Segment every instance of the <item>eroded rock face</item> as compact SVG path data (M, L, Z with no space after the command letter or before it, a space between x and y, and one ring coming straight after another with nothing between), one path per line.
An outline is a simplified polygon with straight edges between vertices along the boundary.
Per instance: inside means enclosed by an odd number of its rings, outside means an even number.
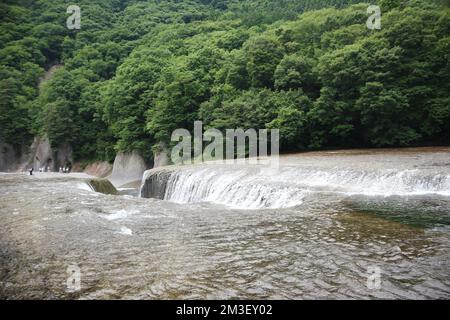
M114 161L112 173L109 179L116 187L119 187L136 181L140 181L144 172L149 168L144 160L137 151L134 151L130 153L118 153Z
M84 172L90 175L99 177L104 178L108 176L112 173L113 166L109 162L103 161L101 162L96 162L88 165L84 170Z
M143 198L152 198L159 199L163 200L166 192L167 184L174 170L176 170L171 167L164 168L160 168L149 170L145 172L142 181L140 191L140 196Z
M53 170L55 165L54 164L54 155L48 138L43 138L35 137L30 150L30 157L29 161L30 165L29 167L33 167L35 171L40 169L38 168L49 167Z
M51 147L49 139L45 137L35 137L31 146L27 152L23 154L19 170L26 170L32 168L35 170L42 168L46 171L58 171L60 167L66 167L69 163L73 164L73 151L71 146L67 144L63 144L55 150Z
M55 161L54 161L56 154L51 148L49 140L46 138L35 137L32 144L29 148L22 148L22 150L16 150L10 145L0 141L0 171L23 171L32 168L35 170L39 170L39 168L48 168L53 171L55 167ZM70 156L71 158L71 151Z

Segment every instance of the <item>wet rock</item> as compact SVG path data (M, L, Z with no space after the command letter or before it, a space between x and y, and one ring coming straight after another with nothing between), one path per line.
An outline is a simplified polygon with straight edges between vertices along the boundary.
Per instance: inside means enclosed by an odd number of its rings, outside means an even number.
M158 168L146 171L143 177L140 190L140 196L143 198L147 198L164 199L168 181L172 174L176 170L172 167L166 167L164 168Z
M90 179L86 181L93 191L105 194L112 195L118 195L118 192L114 186L109 180L105 179Z

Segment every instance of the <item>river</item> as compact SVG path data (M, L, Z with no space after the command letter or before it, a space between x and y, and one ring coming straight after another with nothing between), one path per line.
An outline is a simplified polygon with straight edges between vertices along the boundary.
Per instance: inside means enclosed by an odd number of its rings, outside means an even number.
M278 171L258 166L200 165L175 171L170 177L162 200L140 198L129 194L116 196L97 193L90 190L80 175L37 173L33 176L19 173L0 175L0 299L329 299L413 299L450 298L450 147L395 150L322 152L283 156ZM68 286L69 268L79 267L80 287L75 289Z

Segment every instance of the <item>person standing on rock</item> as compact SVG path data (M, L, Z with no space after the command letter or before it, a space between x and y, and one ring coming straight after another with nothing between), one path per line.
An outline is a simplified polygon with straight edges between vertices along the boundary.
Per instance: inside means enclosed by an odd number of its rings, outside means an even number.
M32 167L29 171L29 174L32 175L33 175L33 169Z

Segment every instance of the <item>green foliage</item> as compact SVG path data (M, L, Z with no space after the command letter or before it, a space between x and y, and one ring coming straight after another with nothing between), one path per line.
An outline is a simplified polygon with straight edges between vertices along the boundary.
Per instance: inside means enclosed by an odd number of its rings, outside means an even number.
M111 161L116 152L138 150L147 158L152 158L152 147L162 141L169 142L172 131L177 128L191 129L195 120L204 120L205 126L221 129L234 128L280 128L283 151L337 147L375 147L450 142L450 70L449 63L450 41L450 14L446 1L388 0L379 1L383 11L381 31L366 28L367 5L350 0L188 0L117 0L77 1L82 11L81 31L65 28L67 1L9 1L0 5L0 138L20 147L28 144L34 134L47 135L55 147L68 142L74 148L76 158L84 160L103 159ZM44 70L56 64L64 65L47 82L39 84Z
M279 63L275 71L275 87L281 90L298 89L302 89L307 92L314 92L318 83L317 77L313 71L313 62L312 60L299 55L286 55Z
M260 36L262 37L251 38L246 44L244 48L247 59L247 69L250 77L251 85L256 88L260 87L273 88L274 84L274 73L276 68L283 56L283 51L281 46L275 38Z

